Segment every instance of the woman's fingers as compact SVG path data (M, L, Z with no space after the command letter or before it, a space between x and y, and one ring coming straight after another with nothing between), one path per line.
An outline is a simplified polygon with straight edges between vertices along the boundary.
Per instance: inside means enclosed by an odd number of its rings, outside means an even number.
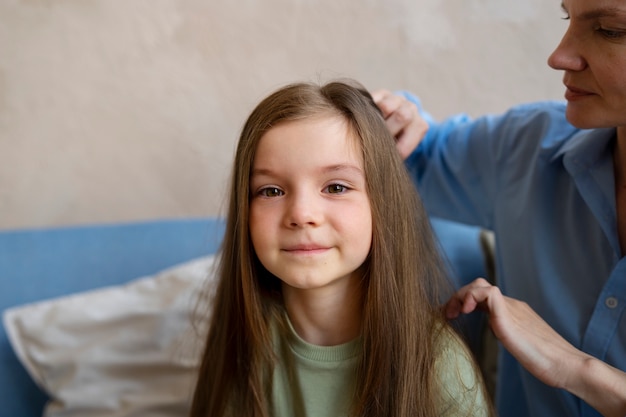
M428 130L428 124L420 115L416 105L404 97L393 93L387 90L381 89L372 93L375 102L382 111L387 127L391 133L396 139L396 146L402 158L408 157L419 144Z

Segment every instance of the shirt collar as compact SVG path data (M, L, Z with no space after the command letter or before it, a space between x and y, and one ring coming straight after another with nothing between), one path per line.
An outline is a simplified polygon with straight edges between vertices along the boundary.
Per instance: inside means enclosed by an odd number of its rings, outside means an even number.
M600 129L582 130L566 141L559 151L553 156L553 160L559 158L563 158L564 165L571 175L575 176L579 173L586 171L600 164L606 164L608 158L612 169L612 152L613 142L616 136L616 128L604 128Z
M563 166L572 177L581 196L592 211L616 253L620 253L619 244L615 227L617 217L616 212L614 180L613 146L616 135L616 129L599 129L579 131L565 143L555 156L561 155Z

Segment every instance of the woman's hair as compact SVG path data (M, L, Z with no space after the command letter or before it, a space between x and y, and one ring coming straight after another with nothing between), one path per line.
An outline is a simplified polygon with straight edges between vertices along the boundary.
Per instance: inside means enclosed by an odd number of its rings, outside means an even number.
M331 82L322 86L306 83L288 85L265 98L253 111L243 127L235 156L226 227L218 270L219 283L213 299L212 317L192 404L191 417L221 416L225 415L267 417L271 414L271 374L275 357L271 328L273 322L280 321L283 309L280 280L266 270L257 259L249 234L250 174L258 143L267 131L282 123L314 117L342 117L360 144L372 214L373 231L371 250L364 266L361 337L363 344L356 375L357 384L351 416L435 416L436 383L433 368L436 357L434 342L443 322L438 306L440 299L439 290L447 281L427 217L382 116L368 92L352 80Z

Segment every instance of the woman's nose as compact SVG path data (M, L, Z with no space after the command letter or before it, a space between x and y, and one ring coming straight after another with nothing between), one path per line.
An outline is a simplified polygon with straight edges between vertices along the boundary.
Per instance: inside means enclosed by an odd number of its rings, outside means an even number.
M573 71L581 71L586 68L587 64L582 52L583 43L576 38L571 27L570 26L557 46L548 59L548 65L554 69L558 70Z

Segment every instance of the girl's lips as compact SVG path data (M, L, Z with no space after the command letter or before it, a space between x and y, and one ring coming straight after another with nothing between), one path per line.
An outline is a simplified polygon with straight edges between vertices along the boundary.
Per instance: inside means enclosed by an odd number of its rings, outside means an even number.
M321 253L329 249L328 248L319 246L305 245L301 246L288 247L282 250L288 253L292 254L311 255Z

